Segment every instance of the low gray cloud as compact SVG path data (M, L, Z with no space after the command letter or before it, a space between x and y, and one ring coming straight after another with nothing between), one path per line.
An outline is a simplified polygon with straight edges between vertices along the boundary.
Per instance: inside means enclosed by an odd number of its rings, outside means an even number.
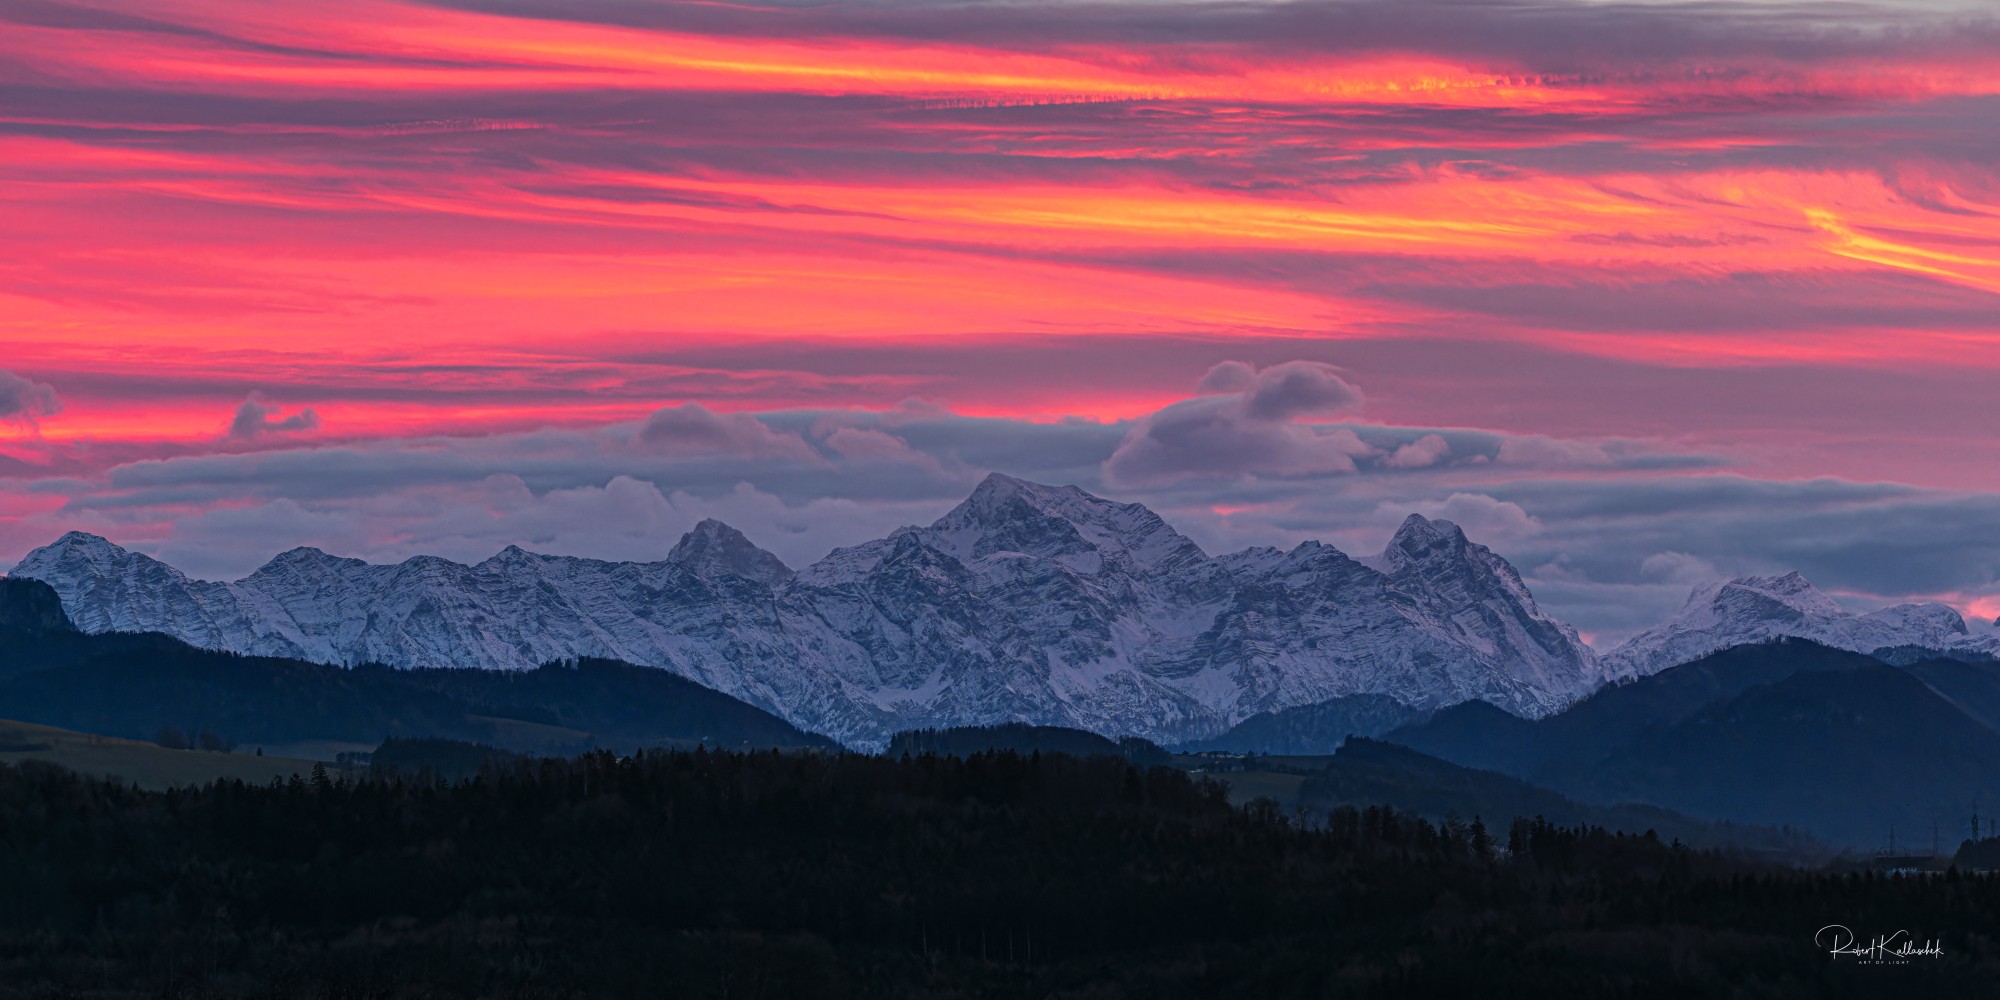
M228 437L241 440L251 440L271 434L287 434L311 431L320 428L320 418L311 407L287 416L273 417L279 409L267 403L259 393L253 393L238 408L228 429Z
M1697 584L1718 578L1722 575L1710 560L1684 552L1666 551L1646 557L1640 564L1641 575L1658 579L1668 583L1687 585Z
M55 415L63 411L63 403L52 386L25 378L6 370L0 370L0 420L17 420L32 423L39 417Z
M1400 446L1387 458L1382 461L1383 465L1393 468L1420 468L1433 465L1450 453L1450 445L1440 434L1426 434L1417 440Z
M722 455L744 458L786 458L803 461L821 460L820 454L796 434L779 432L749 414L739 413L719 414L698 403L686 403L678 406L661 408L645 419L638 431L639 440L669 453L697 455Z
M205 578L235 579L295 544L386 562L425 552L475 562L511 543L550 553L617 559L657 559L701 517L726 520L794 566L944 513L990 470L1148 504L1211 553L1318 539L1357 556L1377 553L1408 512L1451 520L1516 564L1544 605L1606 646L1673 613L1699 579L1797 569L1854 609L1946 596L1963 607L2000 596L2000 494L1822 480L1778 481L1635 462L1630 455L1675 456L1664 444L1629 441L1594 443L1476 431L1352 424L1334 428L1252 418L1248 401L1260 387L1276 385L1271 413L1339 405L1343 397L1323 383L1299 393L1265 370L1224 370L1207 385L1231 389L1181 401L1140 422L1044 422L960 417L931 408L720 414L680 406L624 426L459 438L435 437L311 446L274 440L266 450L131 462L90 477L6 480L1 505L0 558L11 560L75 527L135 544ZM1270 433L1343 431L1374 456L1316 472L1238 475L1184 472L1135 482L1110 475L1141 430L1172 424L1191 409L1200 421ZM1437 452L1438 459L1422 466L1395 456ZM1578 452L1613 465L1563 464ZM1472 462L1506 453L1544 460Z
M1355 456L1374 455L1377 451L1347 428L1323 428L1295 422L1295 417L1330 417L1361 408L1362 393L1344 380L1333 366L1313 361L1291 361L1259 370L1243 362L1228 361L1215 365L1196 386L1203 394L1171 405L1138 422L1103 466L1106 482L1129 487L1160 486L1193 476L1238 479L1257 476L1303 476L1356 471Z

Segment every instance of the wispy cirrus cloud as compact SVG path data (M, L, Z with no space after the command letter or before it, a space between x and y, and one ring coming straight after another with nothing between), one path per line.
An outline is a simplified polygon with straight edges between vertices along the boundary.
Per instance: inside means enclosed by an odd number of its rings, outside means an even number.
M1981 593L1976 556L1944 556L1921 527L1980 532L2000 464L2000 350L2000 26L1979 7L1797 3L1623 4L1481 2L745 4L508 0L160 4L0 0L0 340L19 385L0 383L0 431L0 559L65 525L101 530L225 573L305 539L375 559L428 550L467 558L502 538L588 554L639 552L697 513L732 517L791 561L933 514L989 468L1158 503L1214 548L1325 538L1366 550L1404 507L1479 523L1607 635L1648 614L1678 582L1640 569L1673 553L1728 571L1799 566L1857 594ZM1934 568L1867 558L1869 522Z

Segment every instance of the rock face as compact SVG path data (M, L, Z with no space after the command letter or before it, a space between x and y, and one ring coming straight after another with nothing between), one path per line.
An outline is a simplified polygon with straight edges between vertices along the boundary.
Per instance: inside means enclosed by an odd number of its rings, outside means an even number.
M380 661L401 666L527 667L562 657L597 656L663 667L858 747L877 748L896 730L1019 721L1176 742L1215 734L1251 715L1358 694L1385 694L1421 710L1479 698L1528 717L1550 713L1600 686L1606 676L1574 630L1542 613L1512 567L1449 523L1410 516L1372 568L1318 542L1211 557L1145 507L995 475L936 523L833 553L796 573L721 522L703 521L660 563L622 563L538 555L513 546L474 567L422 556L388 567L296 548L235 583L194 582L165 564L77 532L29 555L13 573L50 582L84 631L160 630L205 647L330 662Z
M59 595L53 588L41 581L25 578L0 578L0 635L37 636L53 633L73 633L78 631L66 615Z
M1696 586L1680 614L1666 623L1636 635L1603 657L1604 667L1615 677L1650 675L1732 646L1786 636L1805 638L1835 648L1865 653L1886 647L1917 646L1932 649L1977 649L1990 652L1990 639L1970 637L1962 617L1948 605L1932 603L1902 605L1859 615L1844 611L1796 571L1779 577L1748 577Z

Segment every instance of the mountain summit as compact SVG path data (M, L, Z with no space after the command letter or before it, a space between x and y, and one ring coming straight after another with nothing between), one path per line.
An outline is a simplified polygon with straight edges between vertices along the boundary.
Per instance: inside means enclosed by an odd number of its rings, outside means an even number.
M703 520L683 536L667 557L668 561L679 563L702 578L735 576L768 584L775 584L793 575L793 571L775 555L754 545L738 530L713 518Z
M1208 558L1197 545L1171 528L1151 510L1139 504L1121 504L1091 495L1074 486L1049 487L993 472L962 503L929 527L940 546L962 560L977 560L1002 551L1058 560L1086 572L1098 572L1107 560L1145 572L1170 571Z
M1917 646L1935 650L1978 647L1957 611L1941 603L1905 604L1864 614L1848 613L1796 571L1773 577L1742 577L1695 586L1677 617L1634 636L1603 657L1607 670L1616 677L1649 675L1729 647L1784 636L1809 639L1830 647L1864 653L1890 646Z
M995 474L937 522L833 553L796 573L721 521L702 521L659 563L626 563L543 555L512 547L473 567L426 555L391 567L296 548L235 583L203 582L93 536L72 534L24 558L14 574L49 582L83 630L160 630L205 647L330 662L380 661L403 666L521 668L560 658L605 657L661 667L770 710L799 726L873 749L897 730L1017 721L1176 741L1212 735L1251 715L1355 695L1385 695L1422 710L1479 698L1526 717L1547 714L1600 686L1605 675L1572 628L1543 614L1513 568L1450 522L1411 516L1371 567L1319 542L1211 556L1146 507Z

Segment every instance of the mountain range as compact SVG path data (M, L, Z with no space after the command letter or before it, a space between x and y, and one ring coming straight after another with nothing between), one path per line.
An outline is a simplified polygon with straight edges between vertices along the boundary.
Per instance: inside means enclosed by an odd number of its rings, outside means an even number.
M527 668L559 659L602 657L664 668L857 747L877 749L899 730L1020 721L1176 742L1214 734L1253 714L1355 694L1384 694L1425 709L1478 698L1531 717L1550 712L1600 686L1605 676L1575 630L1543 613L1512 567L1448 522L1410 516L1371 567L1319 542L1210 556L1146 508L993 474L939 521L833 553L796 573L721 522L703 521L659 563L624 563L541 555L511 547L473 567L422 556L388 567L296 548L235 583L194 581L163 563L78 532L29 554L12 573L49 582L84 631L160 631L205 648L334 663L380 662L402 667Z
M1548 715L1617 679L1639 676L1736 643L1795 633L1851 649L1976 647L1955 611L1933 603L1849 616L1798 576L1740 579L1697 590L1681 616L1600 658L1570 626L1543 612L1514 568L1450 522L1410 514L1381 553L1358 560L1318 541L1211 556L1145 507L993 474L940 520L832 553L797 572L720 521L702 521L661 562L612 562L507 549L474 566L425 555L387 566L294 548L237 582L195 581L162 562L77 531L27 555L11 574L48 582L84 632L159 631L203 648L335 664L530 669L552 661L599 657L662 668L860 749L880 749L896 731L1025 721L1182 744L1215 740L1248 719L1298 745L1330 748L1351 731L1368 735L1474 699L1527 719Z
M1328 731L1389 729L1386 744L1346 738L1318 761L1312 801L1357 803L1367 799L1435 812L1519 809L1665 831L1725 821L1773 828L1734 843L1788 852L1807 842L1776 827L1803 827L1833 843L1866 847L1899 826L1906 842L1935 823L1941 831L1955 828L1977 801L2000 797L2000 662L1908 654L1898 665L1803 639L1784 638L1733 647L1645 677L1617 682L1534 721L1476 699L1425 712L1383 695L1351 695L1253 716L1211 743L1230 751L1260 739L1287 754L1322 754ZM52 586L29 578L0 579L0 716L142 740L169 724L256 744L327 740L367 746L384 737L446 737L537 753L685 745L835 748L835 742L666 670L587 658L519 670L334 665L197 648L163 633L81 632L69 621ZM888 742L889 752L966 754L997 746L1119 753L1147 764L1174 760L1144 739L1016 723L903 731ZM1291 766L1316 759L1288 755Z

